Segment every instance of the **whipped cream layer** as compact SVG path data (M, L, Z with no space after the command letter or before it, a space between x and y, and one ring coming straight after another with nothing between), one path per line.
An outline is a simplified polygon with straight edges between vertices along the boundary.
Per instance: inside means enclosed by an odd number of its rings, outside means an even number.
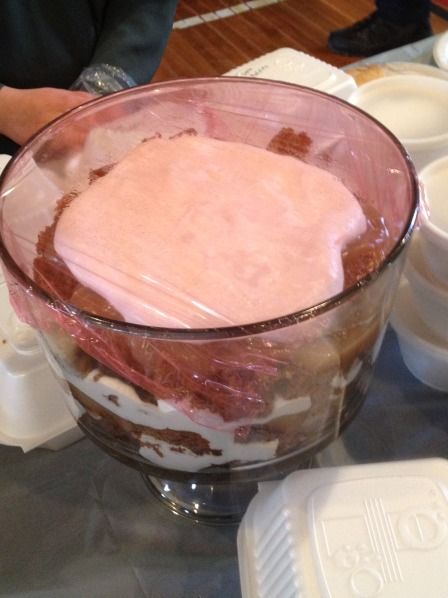
M152 462L164 467L187 471L197 471L203 468L234 461L250 462L270 460L276 456L278 440L243 443L235 441L235 430L246 422L240 421L224 430L213 430L196 423L161 399L157 399L157 405L142 402L132 386L115 377L103 374L98 370L92 370L84 379L65 369L64 377L81 391L105 409L131 423L149 427L148 431L140 436L141 445L140 454ZM209 443L209 454L197 455L186 446L181 446L162 440L158 437L151 436L151 428L162 432L175 431L198 434ZM261 425L275 419L304 412L310 409L311 403L308 395L287 401L279 397L275 400L271 414L267 417L251 420L252 425ZM70 408L75 417L79 417L84 410L71 399Z
M56 251L80 283L101 295L129 322L158 326L191 328L243 324L281 316L316 304L342 291L344 282L341 249L366 230L366 220L358 201L340 181L328 172L292 157L280 155L249 145L187 135L171 139L153 139L139 145L110 171L72 201L64 211L57 225L54 243Z
M247 422L241 421L230 424L224 429L218 430L210 429L191 420L162 399L157 399L157 405L142 402L133 387L119 379L102 373L98 370L92 370L86 377L81 377L66 369L63 374L65 378L99 405L125 421L148 427L146 433L142 433L140 438L141 446L139 451L141 455L156 465L183 471L197 471L203 468L235 461L246 463L265 461L275 458L278 445L278 439L263 441L238 442L235 438L236 429ZM277 419L307 412L311 407L311 400L309 396L301 396L287 401L278 395L274 401L271 413L266 417L251 420L250 425L262 425ZM173 431L197 434L209 443L209 452L205 454L197 454L186 445L169 442L169 436L166 441L151 435L151 429L162 432ZM73 414L78 418L84 410L73 401L69 404ZM329 402L340 396L338 392L332 392L329 397Z

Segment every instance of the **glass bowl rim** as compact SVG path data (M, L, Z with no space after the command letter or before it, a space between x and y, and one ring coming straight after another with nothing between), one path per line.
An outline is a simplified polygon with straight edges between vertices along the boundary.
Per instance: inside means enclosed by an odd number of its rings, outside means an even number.
M363 118L373 122L392 142L401 155L406 166L411 185L411 201L410 212L397 241L385 258L375 270L369 272L351 286L321 302L310 307L265 320L229 326L198 328L180 328L158 327L110 319L82 310L71 304L53 297L43 289L19 267L7 249L0 231L0 257L6 269L19 284L51 308L99 328L156 339L189 341L198 340L218 340L256 335L291 326L318 316L346 302L362 288L374 282L398 257L408 243L417 220L419 200L419 188L416 170L408 153L396 136L379 121L358 107L342 99L318 90L300 85L260 78L225 76L216 77L199 77L184 79L180 78L162 82L149 83L96 98L70 110L52 121L34 134L18 151L8 163L0 175L0 198L2 194L2 186L9 173L20 160L42 137L71 119L74 115L88 111L99 103L106 106L114 102L118 97L156 92L159 88L192 87L199 84L212 85L237 83L295 89L299 89L302 93L319 96L329 102L342 105L345 109L361 114Z

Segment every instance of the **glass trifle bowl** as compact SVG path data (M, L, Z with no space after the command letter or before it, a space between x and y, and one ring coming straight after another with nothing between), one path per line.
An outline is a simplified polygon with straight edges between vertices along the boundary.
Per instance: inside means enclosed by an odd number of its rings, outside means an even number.
M21 318L37 330L48 360L66 392L68 406L85 434L112 456L140 471L154 494L176 513L214 524L239 520L259 480L277 479L308 462L312 456L336 438L357 413L365 399L373 367L380 348L418 210L418 191L414 169L403 147L381 124L346 102L308 88L268 81L228 77L177 81L134 88L90 102L57 119L28 142L7 167L1 180L1 255L13 305ZM334 175L357 199L367 222L366 230L348 243L339 255L344 285L315 304L303 305L301 288L287 309L281 300L294 283L295 269L300 260L314 261L314 255L289 254L291 270L275 282L273 307L266 318L228 317L210 321L207 316L220 312L222 301L206 306L197 289L213 277L214 294L225 303L233 283L231 275L215 274L211 261L195 267L199 287L181 290L166 274L177 259L181 270L190 266L188 238L183 255L175 256L162 269L156 256L154 271L138 271L139 283L155 289L160 299L151 312L196 310L198 324L179 324L180 319L144 321L114 304L115 291L122 293L132 308L134 278L128 287L113 254L95 265L89 248L102 234L100 215L84 251L76 255L78 269L61 256L55 240L66 211L88 191L108 180L130 154L145 144L186 137L243 144L316 167ZM125 224L134 204L124 201L120 213L114 213L117 245L125 247L133 233ZM172 197L155 181L146 185L141 202L165 202L168 214ZM116 176L112 187L101 200L105 219L114 194L133 187L134 181ZM178 227L169 222L165 230L168 246L142 246L141 252L159 252L161 264ZM282 244L282 231L273 213L272 226L263 231L267 244ZM232 197L233 172L223 172L230 182L229 205L234 213L245 209L245 197ZM316 214L315 232L336 217L330 204L326 214ZM250 172L254 180L271 180L277 174L262 168ZM247 293L261 306L265 302L256 283ZM92 222L84 215L80 225L92 231ZM208 154L193 167L201 173ZM89 277L98 265L94 279L106 285L97 287ZM175 183L182 194L182 168ZM146 224L134 222L136 234ZM216 174L227 167L216 163ZM314 284L310 275L303 286ZM227 230L215 234L226 239ZM98 288L113 289L102 295Z

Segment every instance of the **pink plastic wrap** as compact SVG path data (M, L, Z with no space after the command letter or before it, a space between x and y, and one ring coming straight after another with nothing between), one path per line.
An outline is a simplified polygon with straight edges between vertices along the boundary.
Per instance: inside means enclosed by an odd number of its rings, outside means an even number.
M210 471L217 477L236 470L260 478L267 464L297 460L333 439L355 415L365 396L370 373L378 352L402 266L403 250L416 220L417 190L413 169L402 147L382 126L348 104L309 89L263 81L226 79L177 82L134 89L94 102L65 116L34 139L9 166L2 181L2 252L13 304L23 319L39 329L53 367L72 395L70 406L84 430L113 454L149 471L186 472L200 477ZM54 248L54 235L61 210L135 147L154 138L170 139L179 135L192 135L253 145L315 165L335 175L358 198L367 222L367 231L357 236L342 253L346 284L336 296L323 298L318 305L302 305L260 321L226 322L203 327L156 327L126 318L103 297L78 282ZM190 297L154 272L142 272L143 276L182 303ZM73 131L84 132L73 145L69 142ZM217 310L219 306L205 305L205 313ZM113 266L104 263L104 277ZM270 173L260 172L258 176L268 178Z

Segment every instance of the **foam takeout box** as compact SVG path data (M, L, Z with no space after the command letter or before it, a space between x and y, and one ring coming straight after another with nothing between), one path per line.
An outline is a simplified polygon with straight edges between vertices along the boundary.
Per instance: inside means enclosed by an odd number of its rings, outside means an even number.
M37 334L33 329L19 321L10 304L7 285L0 274L0 444L21 447L25 452L37 447L42 447L57 450L81 438L82 434L66 406L63 388L56 379L38 342Z
M63 388L56 379L39 344L37 334L33 329L19 320L10 304L8 289L0 267L0 444L21 447L25 452L40 446L53 450L61 449L82 437L82 433L67 408ZM0 173L9 160L9 156L0 155Z
M327 63L305 53L289 48L281 48L261 56L229 71L224 75L231 76L240 76L262 78L302 85L316 89L344 99L348 99L356 88L356 84L353 77L341 70Z
M251 502L238 531L238 553L243 598L304 598L308 597L333 598L421 598L425 596L444 598L448 595L448 577L446 573L448 558L448 461L441 459L420 460L334 467L296 471L280 482L261 483L259 492Z

